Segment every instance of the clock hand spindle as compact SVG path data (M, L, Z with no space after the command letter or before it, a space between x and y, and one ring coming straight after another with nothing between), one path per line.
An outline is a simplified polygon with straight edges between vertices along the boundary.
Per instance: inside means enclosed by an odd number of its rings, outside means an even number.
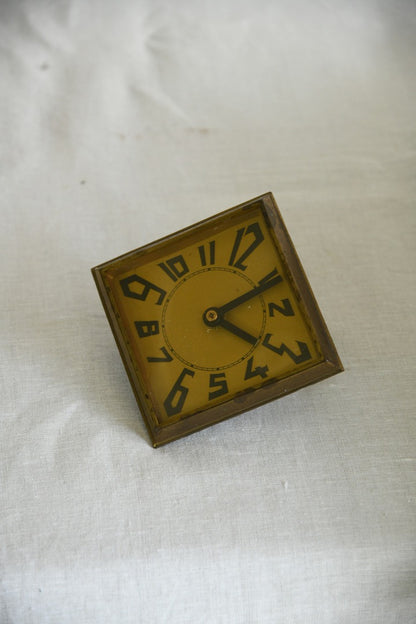
M271 288L281 282L283 278L279 274L275 268L273 271L260 280L259 285L247 292L235 298L222 306L209 308L205 311L203 317L204 323L210 327L220 326L249 343L255 345L259 339L240 328L224 318L225 313L239 306L249 300Z
M203 315L203 320L205 324L209 327L214 327L219 326L228 331L239 337L249 343L254 345L258 342L258 338L249 333L225 319L221 311L217 308L212 307L207 309Z

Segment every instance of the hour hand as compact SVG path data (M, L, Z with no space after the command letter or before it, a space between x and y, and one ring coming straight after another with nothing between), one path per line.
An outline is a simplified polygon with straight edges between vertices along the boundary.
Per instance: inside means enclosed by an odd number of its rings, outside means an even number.
M205 324L211 327L219 326L228 331L239 337L249 343L254 345L258 342L258 338L250 334L244 330L225 319L219 308L210 308L204 312L203 319Z
M223 328L253 345L257 343L258 339L254 336L225 319L223 317L219 325Z

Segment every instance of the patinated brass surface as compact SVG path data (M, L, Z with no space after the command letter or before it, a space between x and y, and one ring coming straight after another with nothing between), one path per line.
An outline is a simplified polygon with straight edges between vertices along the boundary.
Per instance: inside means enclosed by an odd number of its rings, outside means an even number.
M255 407L341 371L342 365L272 195L268 193L94 268L92 272L136 397L154 445L158 446Z

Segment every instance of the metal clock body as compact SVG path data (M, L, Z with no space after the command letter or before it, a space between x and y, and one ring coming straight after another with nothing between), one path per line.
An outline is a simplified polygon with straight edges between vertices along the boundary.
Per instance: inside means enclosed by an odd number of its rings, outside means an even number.
M342 366L271 192L91 269L99 293L154 446L158 446L245 411L341 371Z

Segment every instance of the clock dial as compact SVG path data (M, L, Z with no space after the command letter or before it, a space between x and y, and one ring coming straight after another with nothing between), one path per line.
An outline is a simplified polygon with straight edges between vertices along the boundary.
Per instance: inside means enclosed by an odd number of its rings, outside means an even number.
M253 406L273 397L273 388L280 387L277 396L285 393L282 382L327 362L327 342L322 347L322 323L320 317L313 322L308 310L312 296L307 284L306 298L302 296L273 222L279 213L260 198L146 247L135 251L93 270L111 323L139 401L156 444L157 432L166 431L160 443L196 429L248 408L241 404L244 397L256 397ZM298 276L304 287L305 278L295 256ZM289 238L289 258L292 249Z

